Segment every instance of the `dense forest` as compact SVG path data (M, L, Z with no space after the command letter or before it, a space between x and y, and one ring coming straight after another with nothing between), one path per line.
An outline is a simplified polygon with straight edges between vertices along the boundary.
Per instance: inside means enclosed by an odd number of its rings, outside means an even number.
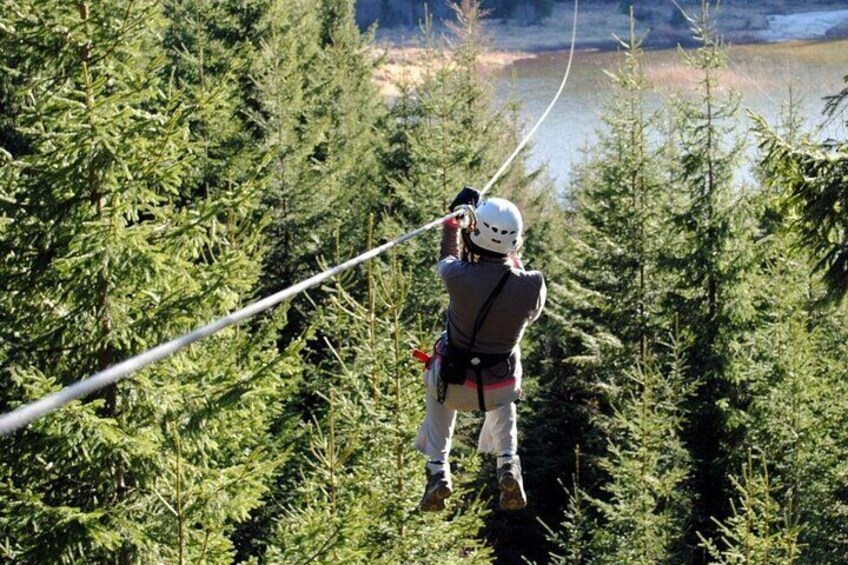
M453 20L454 13L450 1L404 0L357 0L356 5L357 21L363 31L376 23L382 28L398 26L416 29L428 14L438 20ZM481 14L484 18L499 21L511 21L523 24L535 24L551 16L555 2L568 4L567 0L480 0ZM651 25L668 22L685 25L685 20L673 2L640 2L632 0L584 0L581 4L585 7L600 7L613 13L629 14L632 6L636 19ZM794 6L792 0L723 0L722 4L729 8L755 6L771 13L782 13L799 10L796 2ZM681 0L676 4L687 9L697 8L700 0ZM807 10L825 9L821 3L807 2Z
M238 327L228 329L0 440L0 561L12 563L520 563L845 563L848 547L848 314L844 299L848 286L848 139L824 140L803 128L789 91L782 120L745 131L738 96L718 84L727 60L706 6L688 22L699 47L679 53L698 80L649 110L639 39L627 38L606 92L605 125L562 194L520 159L492 191L521 205L528 228L522 260L545 273L550 295L544 316L524 337L527 401L520 404L521 453L530 506L513 514L495 511L494 462L474 453L479 416L461 415L452 459L458 488L444 514L423 514L415 509L424 484L424 462L412 446L424 409L421 369L409 352L430 347L440 331L446 298L435 271L438 234L432 232ZM101 0L2 0L0 31L0 414L63 387L443 214L463 184L484 185L523 134L515 103L494 108L490 88L478 72L480 3L463 0L450 52L430 38L420 81L398 83L399 96L386 101L375 91L373 39L358 27L353 0ZM823 94L824 121L846 121L847 89Z
M360 0L356 3L357 21L361 27L366 28L377 22L381 26L404 25L402 26L417 26L428 13L437 18L452 18L454 14L450 2L427 2L420 0ZM481 0L481 16L503 19L514 19L524 22L534 22L550 15L555 0Z

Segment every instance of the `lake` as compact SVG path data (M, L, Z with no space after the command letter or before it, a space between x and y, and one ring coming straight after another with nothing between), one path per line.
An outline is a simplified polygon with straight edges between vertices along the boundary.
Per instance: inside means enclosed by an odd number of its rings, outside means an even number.
M763 114L773 125L777 121L792 84L794 98L801 99L800 110L810 126L822 123L823 97L838 92L844 87L843 78L848 72L848 40L732 46L728 48L729 63L722 80L723 87L736 89L741 95L741 118L747 129L749 122L744 109ZM563 96L546 121L537 132L530 160L531 165L547 164L551 176L561 191L567 187L571 166L581 159L581 150L589 148L602 124L600 113L610 96L610 80L603 71L616 69L623 59L623 54L615 51L586 51L575 53L571 74ZM512 95L523 102L522 115L529 129L551 101L560 83L568 60L568 52L543 53L531 59L523 59L497 72L493 80L496 103L502 103ZM682 63L677 49L645 51L643 61L646 74L654 87L648 97L648 107L657 108L673 92L691 87L696 77ZM845 137L844 118L835 120L822 132L822 136Z

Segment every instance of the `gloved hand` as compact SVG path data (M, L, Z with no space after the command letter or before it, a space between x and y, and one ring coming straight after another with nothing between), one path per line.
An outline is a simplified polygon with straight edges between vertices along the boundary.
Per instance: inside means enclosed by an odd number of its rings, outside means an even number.
M456 218L461 229L466 229L476 223L476 216L474 207L468 204L461 204L456 207L454 211L460 211L463 213Z
M466 185L458 194L454 199L449 206L449 211L454 211L459 205L468 205L475 209L480 199L480 193L472 187Z

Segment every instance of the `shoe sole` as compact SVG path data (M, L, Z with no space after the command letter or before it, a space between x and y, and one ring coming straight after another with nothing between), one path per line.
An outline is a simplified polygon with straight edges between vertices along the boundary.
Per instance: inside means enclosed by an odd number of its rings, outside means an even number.
M527 503L522 487L516 479L512 477L504 477L499 484L501 494L500 499L500 510L520 510L526 507Z
M445 499L449 498L453 491L447 486L440 486L424 497L419 505L420 510L425 511L440 511L445 509Z

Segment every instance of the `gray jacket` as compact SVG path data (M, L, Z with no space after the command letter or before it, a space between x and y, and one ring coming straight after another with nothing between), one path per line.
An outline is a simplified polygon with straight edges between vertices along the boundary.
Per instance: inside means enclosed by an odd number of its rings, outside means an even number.
M468 349L477 315L507 269L512 272L476 337L474 351L483 354L519 352L518 346L526 327L540 316L545 303L546 287L542 274L538 271L525 271L517 259L482 257L477 264L460 260L461 243L458 225L452 221L444 223L438 271L446 286L450 299L448 312L451 339L455 346Z

